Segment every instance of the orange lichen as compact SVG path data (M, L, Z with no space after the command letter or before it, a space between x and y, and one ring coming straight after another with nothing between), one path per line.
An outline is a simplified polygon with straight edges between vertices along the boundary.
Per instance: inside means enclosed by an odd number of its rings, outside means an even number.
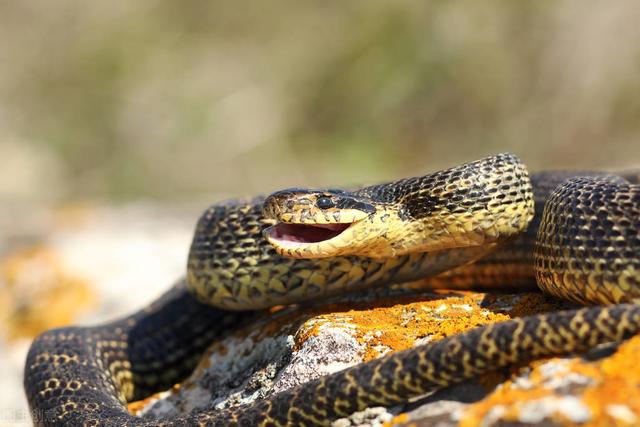
M504 294L490 294L460 291L437 291L429 293L415 294L366 302L335 303L323 306L289 307L265 311L260 318L232 335L237 338L249 337L256 342L268 336L294 334L294 349L298 349L310 338L318 335L325 328L337 328L347 330L363 347L363 360L370 360L388 352L403 350L422 343L440 339L485 324L507 320L513 317L571 308L571 304L557 301L538 293ZM593 384L577 391L593 415L593 421L587 426L614 425L626 425L620 420L626 416L626 421L640 413L640 398L628 402L640 385L640 374L635 374L634 368L640 354L640 337L621 347L615 355L600 362L587 362L571 358L565 371L554 374L560 376L572 373L593 379ZM478 380L490 391L500 384L487 398L469 407L460 423L464 426L477 426L496 405L505 411L501 414L502 419L518 421L520 405L524 402L561 396L544 384L550 377L543 375L541 366L547 361L535 361L526 368L531 370L528 379L532 386L520 387L512 381L505 381L505 371L489 373ZM224 354L229 350L220 343L213 345L207 353ZM561 414L551 414L553 421L566 425L574 425ZM395 418L388 425L406 424L410 419L404 414ZM211 362L206 355L199 369L206 369ZM518 372L521 368L513 367L510 372Z
M316 315L303 324L296 336L297 347L309 337L316 335L325 325L347 325L354 328L354 335L365 347L364 360L371 360L388 351L397 351L406 349L416 345L417 340L436 340L465 331L480 325L507 320L513 317L508 313L503 313L496 309L505 298L513 298L513 296L490 296L481 293L463 292L446 292L442 291L426 296L416 296L397 298L392 301L383 300L360 305L355 308L337 305L330 307L331 311ZM528 301L527 306L531 312L543 311L543 307Z
M396 416L390 420L386 422L383 423L383 427L392 427L398 425L407 426L407 427L412 425L410 424L406 424L409 423L410 419L409 415L404 413Z
M507 320L511 318L573 308L573 304L553 299L540 293L510 294L491 294L441 291L429 296L414 296L357 305L351 308L339 305L330 306L324 314L313 313L297 332L296 341L299 345L310 337L316 335L325 326L351 326L355 337L365 346L364 360L372 359L387 351L397 351L412 347L421 339L436 340L459 333L479 325ZM615 355L600 362L584 362L579 359L573 359L566 374L575 373L594 379L596 385L586 387L582 398L594 415L594 421L588 426L613 425L628 425L628 419L614 418L609 405L626 408L631 415L638 414L640 421L640 398L629 400L640 386L640 376L634 369L640 354L640 337L624 345ZM471 407L461 424L470 426L476 425L491 408L499 404L507 408L503 418L517 420L518 414L517 405L522 402L553 396L554 391L543 386L543 377L539 367L546 361L537 361L530 364L531 369L530 380L537 386L524 390L510 387L511 382L507 382L487 399ZM504 372L494 372L481 377L480 381L488 390L504 381ZM561 414L555 414L552 419L565 425L574 425Z
M418 340L423 342L440 339L485 324L507 320L518 315L530 314L557 309L557 304L551 303L548 298L538 294L489 294L464 291L451 291L437 290L429 293L415 294L364 302L347 302L307 307L276 307L265 311L261 317L249 326L233 333L236 337L251 336L254 341L279 334L295 334L294 351L311 337L318 335L324 327L334 327L352 330L354 336L364 347L364 360L370 360L390 351L402 350L415 346ZM214 345L209 353L214 352L225 353Z
M128 411L133 415L137 415L150 404L159 398L162 393L158 393L147 397L145 399L129 403L127 406Z
M128 411L133 415L137 416L141 414L141 412L151 404L162 397L168 391L163 391L151 395L141 400L130 402L127 406ZM171 392L177 393L181 387L181 384L176 384L170 388Z
M95 302L95 297L88 283L67 273L64 268L61 261L54 251L43 246L36 246L11 254L0 261L0 295L0 305L4 308L0 322L2 334L9 339L24 337L32 337L47 329L71 323L79 313L90 308Z
M583 401L587 404L594 415L592 426L609 425L627 425L640 423L640 381L640 373L638 369L638 362L640 358L640 337L635 337L622 345L615 354L599 362L600 376L595 385L586 389L582 397ZM626 407L628 411L623 410L619 412L611 410L612 406L616 407L621 406Z
M294 350L298 350L310 338L318 335L325 327L340 328L348 331L363 347L363 360L368 361L389 352L400 351L422 343L436 340L462 332L480 325L507 320L514 316L510 312L527 313L541 312L552 308L544 297L534 294L490 294L459 291L454 292L440 290L429 293L415 294L365 302L348 302L308 307L290 307L267 311L249 326L235 332L234 336L238 338L249 337L256 342L266 337L284 334L294 334ZM218 342L210 347L197 370L205 370L209 367L211 353L224 354L229 351ZM503 374L492 373L482 377L482 383L490 389L503 380Z
M506 411L502 416L504 420L518 421L519 414L517 410L517 404L526 401L530 401L546 397L552 394L550 391L542 389L524 390L512 390L508 393L504 393L502 387L492 395L500 396L499 400L488 403L486 407L482 405L486 399L480 403L472 405L471 409L467 409L464 417L460 422L460 427L471 427L480 425L483 418L493 408L498 405L502 405L506 407ZM482 410L475 409L481 407Z
M562 371L553 373L554 378L560 379L569 375L579 375L589 379L589 384L571 391L571 395L575 396L588 407L591 416L589 421L579 425L587 427L637 425L640 421L640 395L637 391L640 387L640 373L637 369L640 352L640 337L635 337L621 345L615 354L597 361L586 361L578 357L567 359L552 359L534 362L530 365L532 369L528 377L530 384L525 390L516 387L512 381L508 381L484 400L468 407L461 422L462 427L479 425L492 409L499 405L506 409L501 418L507 421L517 421L519 416L518 404L549 396L560 398L563 395L544 384L549 378L541 374L541 366L548 362L564 363ZM553 414L553 420L563 425L572 426L577 425L558 414Z

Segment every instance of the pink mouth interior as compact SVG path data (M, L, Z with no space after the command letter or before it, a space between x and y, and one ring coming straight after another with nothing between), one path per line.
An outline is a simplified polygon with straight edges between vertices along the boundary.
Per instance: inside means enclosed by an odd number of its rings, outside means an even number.
M302 243L316 243L330 239L338 235L348 228L351 224L350 223L342 224L302 224L278 223L270 230L270 237L283 241Z

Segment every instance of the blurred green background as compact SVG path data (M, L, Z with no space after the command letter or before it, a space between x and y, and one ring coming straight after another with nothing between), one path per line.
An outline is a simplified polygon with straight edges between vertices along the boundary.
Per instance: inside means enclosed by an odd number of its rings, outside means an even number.
M287 186L365 183L421 173L503 151L518 153L531 168L621 168L637 165L640 152L640 3L631 1L605 2L564 1L472 2L417 1L293 2L110 1L106 2L20 0L0 3L0 202L14 204L62 203L76 200L117 201L152 198L170 201L216 198L264 192Z

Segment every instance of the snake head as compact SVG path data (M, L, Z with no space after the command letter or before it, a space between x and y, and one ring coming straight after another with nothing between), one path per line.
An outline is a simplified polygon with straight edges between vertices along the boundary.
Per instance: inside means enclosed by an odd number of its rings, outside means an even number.
M263 230L263 235L280 255L297 258L319 258L340 255L354 251L354 226L376 213L376 207L365 199L345 191L332 189L324 190L314 190L293 188L275 192L266 198L263 207L264 218L275 219L278 223Z

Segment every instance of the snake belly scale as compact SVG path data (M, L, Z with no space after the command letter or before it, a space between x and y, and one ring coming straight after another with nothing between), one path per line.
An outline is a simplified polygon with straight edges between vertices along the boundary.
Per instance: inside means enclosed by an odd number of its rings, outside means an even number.
M198 222L189 258L187 278L150 306L123 319L95 327L70 327L45 332L33 342L26 361L24 385L35 422L39 425L322 425L373 405L392 405L500 367L540 357L587 350L600 343L621 341L640 332L640 307L634 303L640 295L640 193L636 175L618 176L599 173L543 173L530 176L516 156L501 154L425 176L350 191L288 189L261 199L220 204L208 209ZM489 286L492 279L527 284L535 282L547 293L582 303L608 305L527 317L487 326L362 364L293 388L245 406L222 410L207 410L165 420L136 418L128 413L125 403L165 389L187 376L207 346L233 325L252 323L256 309L441 274L437 279L454 284L478 281ZM478 274L491 267L492 275Z

